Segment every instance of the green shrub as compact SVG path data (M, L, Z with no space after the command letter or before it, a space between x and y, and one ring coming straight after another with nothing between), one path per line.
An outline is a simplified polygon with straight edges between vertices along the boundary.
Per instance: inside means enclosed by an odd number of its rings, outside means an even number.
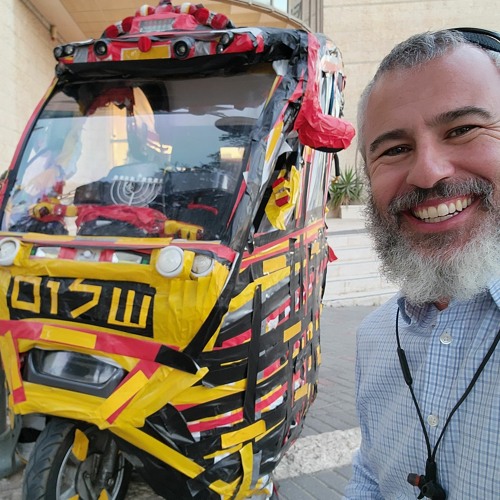
M336 209L341 205L357 204L363 201L363 180L360 178L356 169L352 167L349 167L342 171L340 176L332 179L329 189L330 197L330 205L332 209Z

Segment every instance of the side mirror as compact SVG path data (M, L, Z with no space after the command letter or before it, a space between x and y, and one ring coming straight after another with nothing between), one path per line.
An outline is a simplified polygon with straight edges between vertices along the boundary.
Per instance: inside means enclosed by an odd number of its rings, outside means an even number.
M326 152L337 152L347 148L350 144L355 134L354 127L347 121L337 117L323 113L318 103L314 102L312 97L306 95L304 99L298 115L295 122L294 127L298 134L299 139L301 143L314 149Z

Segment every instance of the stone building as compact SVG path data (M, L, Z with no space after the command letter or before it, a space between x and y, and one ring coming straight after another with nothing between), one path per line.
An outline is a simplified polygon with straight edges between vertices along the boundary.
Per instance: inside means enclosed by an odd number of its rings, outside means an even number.
M309 27L315 31L322 31L331 37L343 52L348 81L346 92L346 118L354 122L358 97L374 71L381 58L395 43L415 32L458 26L472 26L500 30L500 12L494 0L273 0L264 1L224 0L218 1L203 2L208 9L225 13L238 25L256 25L290 27ZM0 54L2 65L0 96L0 172L7 169L26 123L53 78L55 61L52 54L53 48L60 43L100 36L104 27L133 13L145 0L0 0L3 25L0 36ZM341 157L341 164L353 165L355 161L355 147L351 146ZM156 0L149 3L156 5Z

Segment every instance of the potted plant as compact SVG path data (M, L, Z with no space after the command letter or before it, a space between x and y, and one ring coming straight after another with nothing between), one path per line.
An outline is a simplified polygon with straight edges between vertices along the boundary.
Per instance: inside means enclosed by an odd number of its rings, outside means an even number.
M344 169L339 176L332 179L329 190L330 198L329 206L334 217L341 217L341 206L345 206L359 204L362 202L363 192L363 181L358 174L357 170L353 167L349 167Z

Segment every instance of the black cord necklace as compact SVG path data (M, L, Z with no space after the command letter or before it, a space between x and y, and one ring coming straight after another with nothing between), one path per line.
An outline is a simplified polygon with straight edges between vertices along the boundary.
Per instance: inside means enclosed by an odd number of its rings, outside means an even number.
M426 497L435 500L446 500L446 493L437 480L437 465L435 460L438 447L443 437L445 431L452 417L471 391L477 380L494 351L500 339L500 329L468 386L462 396L453 408L447 418L440 434L433 449L431 447L429 436L427 432L421 411L413 390L413 381L404 350L401 347L398 325L399 317L399 307L396 316L396 329L397 353L405 381L409 388L417 413L424 436L427 449L427 457L425 475L420 475L413 473L409 474L407 480L411 485L419 487L420 491L419 499Z

